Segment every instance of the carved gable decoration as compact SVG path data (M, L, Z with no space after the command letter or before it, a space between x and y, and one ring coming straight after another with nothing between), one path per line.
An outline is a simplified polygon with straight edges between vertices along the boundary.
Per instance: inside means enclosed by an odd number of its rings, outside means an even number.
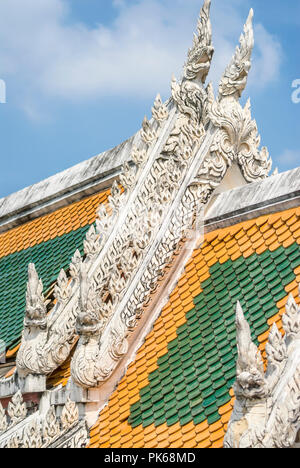
M255 121L251 119L250 102L243 109L238 100L245 87L250 66L253 46L252 9L235 53L220 82L219 95L216 100L211 85L203 86L211 64L213 50L210 17L210 0L205 0L199 19L193 45L188 53L183 79L179 82L173 77L171 86L173 98L166 104L157 96L152 109L152 120L144 119L140 133L140 146L132 148L132 164L125 163L119 182L114 183L107 207L101 206L96 224L90 227L84 242L84 259L76 252L70 266L70 277L61 271L55 288L56 306L47 315L42 293L42 285L33 266L29 267L27 306L22 343L17 359L18 372L24 378L31 374L48 375L64 362L79 336L71 367L73 380L82 387L97 387L109 377L128 348L127 337L136 327L144 307L178 248L187 231L193 224L196 212L209 201L214 190L222 181L229 167L235 162L239 165L246 181L250 182L267 177L271 166L266 148L259 150L260 139Z
M219 87L219 95L215 97L212 85L204 86L211 64L214 52L210 17L210 0L205 0L198 22L196 33L184 67L183 78L178 82L174 76L171 82L171 99L164 104L159 94L155 99L150 120L145 117L136 139L136 146L132 147L130 162L124 164L120 177L112 186L107 205L101 205L97 214L97 221L87 232L83 246L84 256L75 251L68 272L60 271L54 291L55 305L50 307L43 294L43 285L33 264L29 265L24 326L21 345L17 355L17 371L8 384L0 382L0 397L9 397L22 388L41 393L46 391L46 378L64 363L73 350L69 387L75 392L98 388L110 378L130 349L130 338L136 332L154 293L158 295L167 271L176 255L180 254L188 232L200 222L199 216L232 165L238 165L246 183L266 179L271 168L271 161L266 148L261 148L257 126L251 115L250 100L243 108L239 101L247 81L254 42L252 23L253 14L251 10L232 61L226 69ZM42 426L38 418L34 418L24 433L24 444L39 446L52 443L56 433L65 434L70 425L70 414L66 409L59 419L51 408ZM0 433L10 430L7 415L0 405ZM8 444L20 446L17 434L10 437ZM80 426L77 444L79 444L81 431L85 440L85 428ZM22 411L22 405L14 417L17 423ZM258 367L255 379L264 379ZM68 443L75 444L73 435Z

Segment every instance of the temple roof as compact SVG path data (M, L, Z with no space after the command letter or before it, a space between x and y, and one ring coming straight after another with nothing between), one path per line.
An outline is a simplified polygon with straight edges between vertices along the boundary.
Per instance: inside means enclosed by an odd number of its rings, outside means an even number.
M252 337L265 357L265 347L269 333L275 322L282 332L281 318L290 292L297 298L300 279L300 207L267 215L208 233L201 248L194 251L168 301L123 378L100 414L99 420L91 432L91 447L124 447L221 448L234 402L232 387L236 377L236 360L237 356L235 318L235 309L237 301L241 302L252 331Z
M173 77L171 83L172 97L165 103L157 96L153 104L151 121L145 117L140 130L134 137L113 149L0 201L0 344L5 343L7 363L0 365L0 447L160 447L223 447L226 430L225 446L293 446L297 436L297 366L300 323L298 288L300 281L300 169L270 176L272 162L266 147L261 147L257 125L252 116L250 100L243 107L239 100L246 86L254 43L251 9L233 57L223 75L216 96L211 84L204 86L213 55L209 0L205 1L198 20L197 30L180 81ZM277 412L264 414L266 423L258 432L251 410L253 404ZM249 430L242 431L245 421L238 418L249 418Z
M61 269L68 270L72 257L77 249L83 254L83 241L90 226L95 220L99 204L106 202L110 191L106 190L59 209L14 228L0 234L0 340L4 341L8 351L12 351L20 342L22 332L26 302L27 267L29 263L34 263L42 280L46 297L51 295Z
M43 214L48 214L56 209L82 199L86 196L109 188L120 173L122 165L130 158L133 144L138 144L139 139L139 135L136 135L114 148L89 159L51 177L33 185L25 188L4 198L0 199L0 232L8 230L17 225L22 224Z
M294 180L290 194L286 191L279 207L277 190L269 192L268 207L273 206L272 212L257 216L252 203L247 206L243 203L243 195L249 192L249 186L219 194L205 221L209 229L200 248L194 250L179 280L169 296L168 302L152 325L151 329L139 347L136 355L100 415L98 421L91 431L91 447L109 448L152 447L221 448L234 402L233 387L237 354L235 323L235 307L238 300L247 312L246 316L250 324L253 339L265 357L265 348L269 333L275 322L282 332L282 318L289 293L297 297L300 280L300 218L299 197L296 202L294 198L300 187L295 178L296 170L275 176L269 180L250 185L255 193L265 193L266 185L280 186L287 179ZM70 375L69 363L65 364L50 380L52 385L66 385ZM231 215L225 210L223 217L218 208L226 199L236 200L236 205L231 205ZM224 221L228 226L210 230L217 212L220 223ZM242 203L243 207L241 222L236 223L236 207ZM261 204L262 213L265 208L265 197L256 196L256 205ZM292 200L295 208L287 208Z

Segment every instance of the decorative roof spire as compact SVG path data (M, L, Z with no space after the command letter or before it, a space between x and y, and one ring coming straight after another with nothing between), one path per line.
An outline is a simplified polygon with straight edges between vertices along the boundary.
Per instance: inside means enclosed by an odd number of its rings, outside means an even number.
M79 335L90 336L99 336L101 332L101 324L102 326L101 316L103 312L102 303L101 299L97 293L96 287L96 283L88 278L88 271L89 265L85 263L81 263L80 280L79 312L77 318L77 332Z
M211 0L205 0L204 4L200 12L197 28L197 34L194 34L194 41L193 46L190 50L189 48L187 61L184 67L184 78L187 80L198 80L204 84L209 71L214 50L212 43L212 31L210 17L210 10Z
M250 327L246 321L241 307L238 302L236 318L238 354L236 382L234 388L236 399L224 442L224 448L294 448L299 434L300 414L299 396L300 392L300 355L299 351L300 329L300 309L291 293L286 305L286 313L282 316L282 320L285 336L279 331L275 322L272 327L265 348L267 356L267 369L265 373L260 353L251 339Z
M32 328L38 328L45 329L47 326L47 321L46 317L47 313L47 303L44 298L43 293L43 286L42 282L39 278L34 264L30 263L28 267L28 277L26 297L26 309L25 322L24 320L25 327Z
M80 338L73 356L71 370L73 381L84 388L96 387L108 379L127 350L127 337L137 326L139 320L151 301L151 295L168 279L164 277L175 254L181 250L183 241L183 227L190 227L190 217L194 215L194 206L207 203L213 191L222 181L229 167L236 163L240 166L246 180L250 182L266 177L269 168L266 150L258 151L259 142L256 123L252 121L249 104L243 109L236 97L245 86L253 44L252 15L251 11L233 61L226 71L224 81L224 95L234 97L216 102L211 87L204 88L203 83L209 70L213 49L211 43L210 0L205 0L198 23L198 33L188 54L184 77L180 83L172 79L172 100L164 105L158 95L152 108L152 120L144 119L141 130L134 140L139 146L131 149L132 162L124 164L122 173L112 186L107 204L98 210L98 221L89 230L84 241L84 257L76 251L70 266L69 279L62 272L55 289L57 303L45 318L47 333L24 334L17 361L19 375L48 375L65 361L77 339L76 331ZM239 360L241 370L240 391L258 393L255 385L260 384L260 370L256 349L250 344ZM37 277L33 275L32 294L36 291L43 309L42 287ZM248 350L251 351L254 373L247 366Z
M254 12L251 8L248 18L244 27L244 32L240 38L240 46L237 46L235 53L230 63L227 67L221 80L219 87L219 100L227 96L233 96L237 99L241 97L242 93L246 86L248 76L251 66L251 56L254 45L253 22L253 18Z
M262 360L261 355L255 344L252 342L250 328L248 323L245 318L242 308L238 301L236 311L237 344L238 351L237 370L237 378L235 386L235 395L242 395L248 398L255 398L260 397L265 394L266 390L265 385L263 360Z

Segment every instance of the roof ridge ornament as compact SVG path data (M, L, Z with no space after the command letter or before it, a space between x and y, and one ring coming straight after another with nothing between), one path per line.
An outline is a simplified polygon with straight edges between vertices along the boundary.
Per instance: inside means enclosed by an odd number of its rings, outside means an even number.
M172 78L171 87L173 99L177 106L180 113L186 115L196 123L200 122L206 108L207 94L203 86L205 82L210 69L214 50L212 43L212 30L210 18L210 12L211 0L205 0L199 16L197 27L197 34L194 34L193 46L189 49L187 61L184 66L183 78L179 84L174 76Z
M211 84L205 90L203 83L208 72L213 51L211 43L210 0L206 0L200 14L198 25L198 35L194 39L194 46L189 51L183 79L179 82L172 80L172 91L173 99L164 104L159 95L154 100L151 120L145 119L131 149L132 162L124 164L121 176L114 183L106 205L99 208L97 221L89 230L84 241L84 257L77 251L72 260L69 273L70 283L61 275L60 288L71 288L70 298L63 303L59 301L47 316L48 328L32 335L24 330L22 342L17 358L17 370L19 375L48 375L66 360L80 335L71 363L72 381L83 387L97 387L107 380L128 348L127 338L133 331L147 306L151 295L161 282L175 252L179 251L183 238L183 230L194 217L194 208L202 204L206 204L232 164L237 162L248 182L265 178L268 174L269 162L266 152L257 150L260 142L255 121L251 119L250 102L243 109L236 97L246 82L244 73L238 75L238 58L250 56L252 19L250 14L236 53L237 61L227 79L235 91L222 99L216 101ZM84 288L91 296L88 301ZM99 318L96 313L99 306Z
M237 378L234 390L236 396L242 395L248 398L256 398L266 396L266 391L264 377L264 368L261 355L257 347L252 341L250 327L246 320L240 303L238 301L236 309L237 348L238 349L237 372Z
M188 51L188 56L187 61L184 66L184 79L192 81L196 80L201 83L204 84L209 71L214 51L214 47L212 45L212 30L210 18L210 12L211 0L205 0L204 4L200 12L197 27L197 34L194 33L194 39L193 46Z
M24 323L25 327L31 328L35 328L44 329L47 327L47 321L46 317L47 313L47 303L50 301L45 301L43 293L43 284L41 279L39 279L35 266L32 262L28 266L28 278L26 296L26 311Z
M286 304L286 311L282 318L285 333L283 337L275 322L271 328L266 346L267 362L267 369L265 373L260 353L251 339L250 327L245 318L241 307L238 302L236 316L237 340L238 354L236 380L234 387L236 399L224 443L225 448L292 448L295 444L300 426L300 404L299 400L300 388L300 309L291 293Z
M8 407L7 412L10 419L10 427L17 425L20 422L25 419L27 415L27 411L26 404L23 399L23 397L21 391L18 391L12 398L8 405Z
M215 99L212 85L207 86L207 121L212 123L219 130L215 137L215 141L211 148L211 157L207 162L208 167L204 178L210 183L213 179L212 174L218 170L224 176L229 166L236 161L246 181L250 183L267 178L272 166L272 162L266 147L260 148L260 139L256 122L251 115L251 104L249 98L243 109L239 101L243 91L246 87L248 75L251 67L251 57L254 44L253 25L253 10L251 9L245 25L243 33L240 38L240 42L230 63L227 67L220 82L218 99Z
M251 58L254 45L253 20L254 13L252 8L251 8L246 22L244 26L244 31L240 38L240 45L236 47L235 53L232 58L223 75L219 87L219 101L229 96L231 96L238 100L241 96L246 86L249 72L251 68Z
M62 407L52 405L47 401L45 409L41 404L38 410L32 410L27 413L26 405L23 401L21 393L19 392L12 397L11 409L7 410L8 418L0 402L0 418L5 418L4 422L0 419L0 448L85 448L89 440L89 436L87 424L80 416L80 409L77 404L68 398Z

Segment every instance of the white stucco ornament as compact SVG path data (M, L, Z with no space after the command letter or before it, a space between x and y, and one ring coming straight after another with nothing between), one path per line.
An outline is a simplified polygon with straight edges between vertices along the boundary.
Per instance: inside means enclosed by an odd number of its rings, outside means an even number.
M242 108L239 99L247 83L253 45L252 10L248 18L237 49L221 80L218 97L214 96L212 85L204 86L214 53L210 17L210 0L205 0L199 18L196 33L184 67L182 80L171 79L171 99L164 104L159 94L154 101L151 118L145 117L130 150L130 158L124 163L118 179L113 182L107 202L98 208L96 222L90 226L83 243L82 254L76 250L67 271L61 271L54 288L54 303L45 300L42 283L33 264L29 265L24 329L16 363L17 371L10 379L0 382L0 398L9 397L20 391L46 394L46 379L70 357L71 363L71 377L68 384L69 395L63 388L57 393L64 405L70 409L69 394L77 396L76 403L89 404L89 392L106 385L110 379L125 367L124 361L136 337L143 337L145 323L152 320L151 300L155 297L156 307L169 271L174 265L174 259L186 258L182 253L187 242L187 233L196 230L203 220L198 217L210 201L215 189L221 184L228 170L234 165L238 167L245 183L267 178L271 164L266 148L261 148L256 122L251 118L250 101ZM75 429L65 426L69 420L66 410L59 416L50 405L45 422L45 413L42 419L25 417L26 433L19 430L8 437L7 446L21 446L20 434L35 447L46 444L79 445L86 441L85 423L76 417ZM9 434L7 414L0 405L0 433ZM251 381L245 374L239 381L251 389Z
M140 132L140 146L132 147L132 162L124 164L119 180L114 182L106 205L99 208L97 221L87 232L83 247L84 257L77 250L70 265L69 275L61 271L54 292L56 304L50 311L43 297L41 284L33 264L29 269L27 304L22 342L17 358L18 373L23 377L31 375L49 375L66 360L79 337L71 364L72 377L77 384L85 388L97 387L109 377L128 350L127 337L137 326L150 297L181 244L186 229L190 229L199 207L206 205L233 163L238 165L246 181L250 182L267 177L270 169L270 160L266 149L259 150L260 139L255 121L251 119L250 102L243 108L238 101L246 85L254 42L251 10L235 53L221 80L218 98L214 97L212 86L203 86L210 67L213 51L210 15L210 0L205 0L199 16L197 31L185 65L183 78L179 82L173 77L171 85L172 99L165 105L158 94L152 108L152 119L144 118Z
M236 382L234 388L236 399L233 412L224 441L225 448L292 448L299 442L298 438L300 429L300 308L296 303L292 295L290 295L286 306L286 312L282 319L285 336L281 335L275 323L270 332L266 350L268 365L265 373L262 357L255 344L252 342L250 328L245 318L240 304L237 305L236 320L238 353Z

